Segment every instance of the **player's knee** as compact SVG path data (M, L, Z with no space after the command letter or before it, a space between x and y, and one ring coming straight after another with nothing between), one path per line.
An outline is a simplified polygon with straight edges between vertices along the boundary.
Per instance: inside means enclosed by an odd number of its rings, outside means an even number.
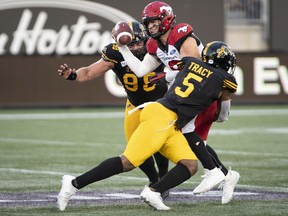
M123 155L120 156L123 168L123 172L126 172L131 170L135 168L133 164L128 160L128 158Z
M189 160L183 159L185 160L181 160L180 163L184 165L189 171L191 175L192 176L197 173L198 169L198 165L197 160Z

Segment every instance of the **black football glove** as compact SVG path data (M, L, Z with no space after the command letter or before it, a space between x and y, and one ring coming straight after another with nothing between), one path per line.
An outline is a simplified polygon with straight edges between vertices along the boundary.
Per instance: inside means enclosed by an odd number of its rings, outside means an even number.
M158 84L165 83L167 82L165 78L166 74L165 72L160 72L156 74L156 75L149 77L149 82L152 84Z

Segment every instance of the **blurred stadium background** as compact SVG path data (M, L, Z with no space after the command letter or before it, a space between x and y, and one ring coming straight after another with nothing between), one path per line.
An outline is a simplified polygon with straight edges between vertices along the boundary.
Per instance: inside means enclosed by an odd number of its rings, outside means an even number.
M124 0L120 1L114 0L107 1L105 0L91 1L73 0L69 1L61 0L40 1L36 0L0 0L0 70L0 107L43 107L96 106L123 106L125 102L125 94L112 72L96 80L83 84L65 81L58 77L57 70L59 65L65 62L76 68L98 61L102 47L111 41L110 31L117 21L124 20L141 19L141 13L144 7L152 1L146 0L137 1ZM236 51L238 66L235 74L239 84L237 95L233 98L234 104L288 104L288 74L287 70L288 60L287 54L288 50L288 31L283 22L287 19L287 12L288 2L284 0L220 0L216 1L204 0L182 0L178 1L166 0L173 7L177 22L186 22L192 25L196 33L204 43L216 40L226 41Z

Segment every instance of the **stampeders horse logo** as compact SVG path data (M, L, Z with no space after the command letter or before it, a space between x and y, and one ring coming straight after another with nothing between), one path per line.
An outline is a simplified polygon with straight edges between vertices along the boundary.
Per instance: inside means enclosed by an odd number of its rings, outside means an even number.
M7 23L3 22L4 26L1 26L0 33L0 55L75 55L82 54L86 55L100 53L103 47L112 41L111 34L111 30L115 23L121 20L126 21L131 21L136 19L126 13L110 6L94 2L79 0L71 0L67 1L63 0L1 0L0 5L0 19L5 20L10 20ZM11 12L13 12L13 16L10 16Z
M167 15L170 15L172 11L172 8L168 6L161 6L160 8L160 12L165 11L167 12Z

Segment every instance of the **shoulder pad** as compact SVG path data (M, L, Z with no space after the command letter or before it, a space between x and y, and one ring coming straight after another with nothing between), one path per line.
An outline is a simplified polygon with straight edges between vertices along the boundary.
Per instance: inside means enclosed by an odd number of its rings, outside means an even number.
M102 59L105 61L110 61L115 62L116 60L116 63L119 59L121 55L119 51L118 45L115 43L111 43L107 45L102 49Z
M185 23L181 23L173 27L169 35L169 39L170 39L176 42L177 41L182 38L185 37L187 37L187 35L191 35L193 31L193 29L191 25Z

